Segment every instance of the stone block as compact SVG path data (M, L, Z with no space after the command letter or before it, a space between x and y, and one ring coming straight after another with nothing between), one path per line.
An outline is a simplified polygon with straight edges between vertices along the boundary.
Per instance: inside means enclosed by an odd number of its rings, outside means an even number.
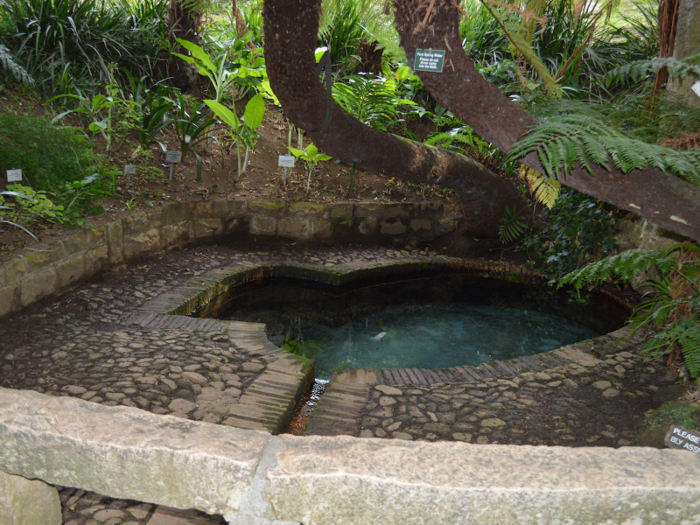
M19 282L16 282L4 287L0 288L0 319L20 309L20 287Z
M365 218L370 217L375 218L383 216L385 209L383 204L375 203L359 203L355 205L354 216L356 217Z
M208 218L213 216L214 201L198 201L193 204L192 215L192 219Z
M138 213L124 217L122 220L122 225L125 237L149 231L153 229L160 228L161 224L161 210L153 210L151 211Z
M317 220L311 222L311 235L313 239L318 240L324 240L332 238L332 230L330 222L327 220Z
M435 233L439 235L453 231L457 228L459 224L459 220L442 218L438 222L438 226L436 229Z
M161 209L161 221L163 226L179 223L192 220L192 203L188 202L181 202L179 203L173 203L166 206Z
M56 271L58 280L57 285L58 290L64 289L80 281L85 275L85 256L84 252L80 252L75 255L70 256L55 264L54 267Z
M376 217L367 217L361 220L360 220L357 227L358 231L361 235L370 236L375 235L377 230L377 225L378 221Z
M410 222L410 228L413 233L428 233L432 232L432 222L427 219L412 219Z
M325 204L303 202L291 202L288 208L289 213L293 215L307 217L305 216L321 217L325 216L327 211Z
M51 263L61 259L66 255L66 253L61 242L57 244L40 249L35 249L35 250L24 254L23 256L27 263L27 271L30 272L38 268L44 267Z
M191 221L183 221L178 223L174 223L166 225L162 228L161 235L162 246L165 247L186 243L194 238L193 226Z
M134 258L140 257L158 250L162 248L159 228L155 228L145 232L125 237L124 242L124 254L125 260L130 260Z
M61 503L56 489L39 480L30 480L0 471L0 524L5 525L62 525Z
M450 219L458 221L464 217L461 205L455 204L449 204L447 205L442 205L442 218L446 219Z
M302 240L306 240L310 238L310 234L309 221L304 219L300 219L289 217L284 217L279 220L277 231L277 235L287 238Z
M380 231L382 234L393 235L400 235L406 233L406 226L398 220L392 221L383 221L380 226Z
M85 278L89 278L101 272L107 268L109 264L109 249L107 244L103 244L99 246L89 250L85 254Z
M253 214L260 214L278 216L286 209L286 203L283 201L278 201L258 199L248 201L248 213Z
M223 231L224 235L236 234L247 235L249 234L250 227L249 218L242 216L240 217L231 217L223 220Z
M353 221L350 217L346 219L333 219L331 225L332 237L339 240L357 233L353 231Z
M203 218L194 220L194 230L195 238L199 239L217 236L223 234L224 229L222 220L217 218Z
M211 514L221 514L240 508L241 499L269 439L269 434L157 415L129 407L106 407L71 397L50 397L33 392L0 388L0 468L6 472L44 480L50 483L81 488L120 499L131 499L182 508L195 508Z
M250 235L260 235L271 236L276 234L276 220L274 217L264 216L253 216L250 221Z
M124 251L123 226L121 219L108 225L107 224L106 236L108 248L108 259L109 265L117 265L125 262Z
M346 218L351 219L353 216L354 205L349 203L337 203L331 204L329 206L330 218Z
M26 307L40 299L50 295L56 292L58 288L57 286L58 282L55 268L51 267L34 272L30 274L20 281L20 302L22 307Z
M697 523L700 512L700 477L696 476L700 460L687 451L636 449L495 446L480 446L454 442L431 443L394 440L360 439L342 436L331 438L281 435L285 448L276 454L276 463L268 469L266 494L278 519L302 522L306 525L375 523L385 525L422 525L429 523L459 525L485 525L551 523L592 524L653 524Z
M76 232L66 239L62 241L66 255L70 255L79 252L84 251L91 247L91 241L88 228Z
M229 219L243 217L247 212L247 200L227 200L225 201L214 201L213 216L214 218Z
M5 272L7 283L8 284L17 280L25 275L27 271L27 262L21 255L12 259L3 265L3 268Z

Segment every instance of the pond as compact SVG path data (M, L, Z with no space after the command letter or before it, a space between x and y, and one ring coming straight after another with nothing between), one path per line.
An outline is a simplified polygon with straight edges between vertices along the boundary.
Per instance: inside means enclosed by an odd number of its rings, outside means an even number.
M624 322L627 313L618 305L602 297L593 297L583 304L564 293L555 293L550 286L540 283L516 283L498 279L478 277L468 273L450 272L430 275L415 275L359 280L339 287L311 280L286 277L267 278L231 288L224 307L217 318L266 323L270 340L298 354L316 360L317 378L328 379L337 367L375 368L444 368L463 365L474 366L496 360L503 361L547 351L618 329Z

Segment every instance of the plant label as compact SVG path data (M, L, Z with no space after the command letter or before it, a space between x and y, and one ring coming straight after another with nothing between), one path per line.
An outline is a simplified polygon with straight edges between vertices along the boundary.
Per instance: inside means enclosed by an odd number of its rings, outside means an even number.
M279 157L278 166L281 167L289 168L293 168L295 164L295 157L290 155L280 155Z
M126 164L124 167L124 175L136 175L136 165L132 164Z
M695 93L697 95L700 97L700 81L697 81L696 83L691 86L691 88Z
M10 169L12 170L7 170L7 181L10 182L18 182L22 181L22 170L20 169Z
M182 152L178 150L171 150L166 152L166 162L171 164L176 163L180 163L182 159Z
M414 65L414 71L425 71L439 73L443 72L443 69L445 57L445 50L434 50L426 49L428 50L417 49Z
M682 427L672 425L665 437L665 443L669 448L684 449L700 455L700 431L694 430L688 430Z

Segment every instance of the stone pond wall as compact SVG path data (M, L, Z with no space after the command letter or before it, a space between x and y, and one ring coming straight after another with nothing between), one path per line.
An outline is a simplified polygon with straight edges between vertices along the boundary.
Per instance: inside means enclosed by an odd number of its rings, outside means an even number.
M17 257L0 267L0 318L7 316L43 298L64 290L105 270L154 253L192 243L227 237L235 240L254 239L286 239L302 242L332 243L337 242L403 242L410 236L426 242L455 228L461 217L460 206L427 203L415 204L344 203L326 204L264 200L231 200L176 203L146 212L135 214L91 230L82 230L55 244L30 246L31 252Z
M575 448L469 444L457 442L419 442L348 437L295 437L161 416L130 407L108 407L69 397L52 397L30 391L0 390L0 469L9 474L84 489L122 499L131 499L224 515L230 523L250 525L305 525L546 524L580 524L691 525L700 523L700 456L687 451L643 448Z

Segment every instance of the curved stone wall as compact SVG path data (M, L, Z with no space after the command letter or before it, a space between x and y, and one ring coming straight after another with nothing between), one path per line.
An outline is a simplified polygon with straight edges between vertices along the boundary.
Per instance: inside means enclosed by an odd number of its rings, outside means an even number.
M160 251L173 249L186 244L227 236L238 239L288 239L308 243L361 242L403 242L409 235L425 242L456 228L461 216L459 205L395 203L348 203L326 204L264 200L231 200L175 203L151 211L134 214L91 230L82 230L59 242L17 257L0 267L0 318L7 316L45 297L53 295L105 270Z

